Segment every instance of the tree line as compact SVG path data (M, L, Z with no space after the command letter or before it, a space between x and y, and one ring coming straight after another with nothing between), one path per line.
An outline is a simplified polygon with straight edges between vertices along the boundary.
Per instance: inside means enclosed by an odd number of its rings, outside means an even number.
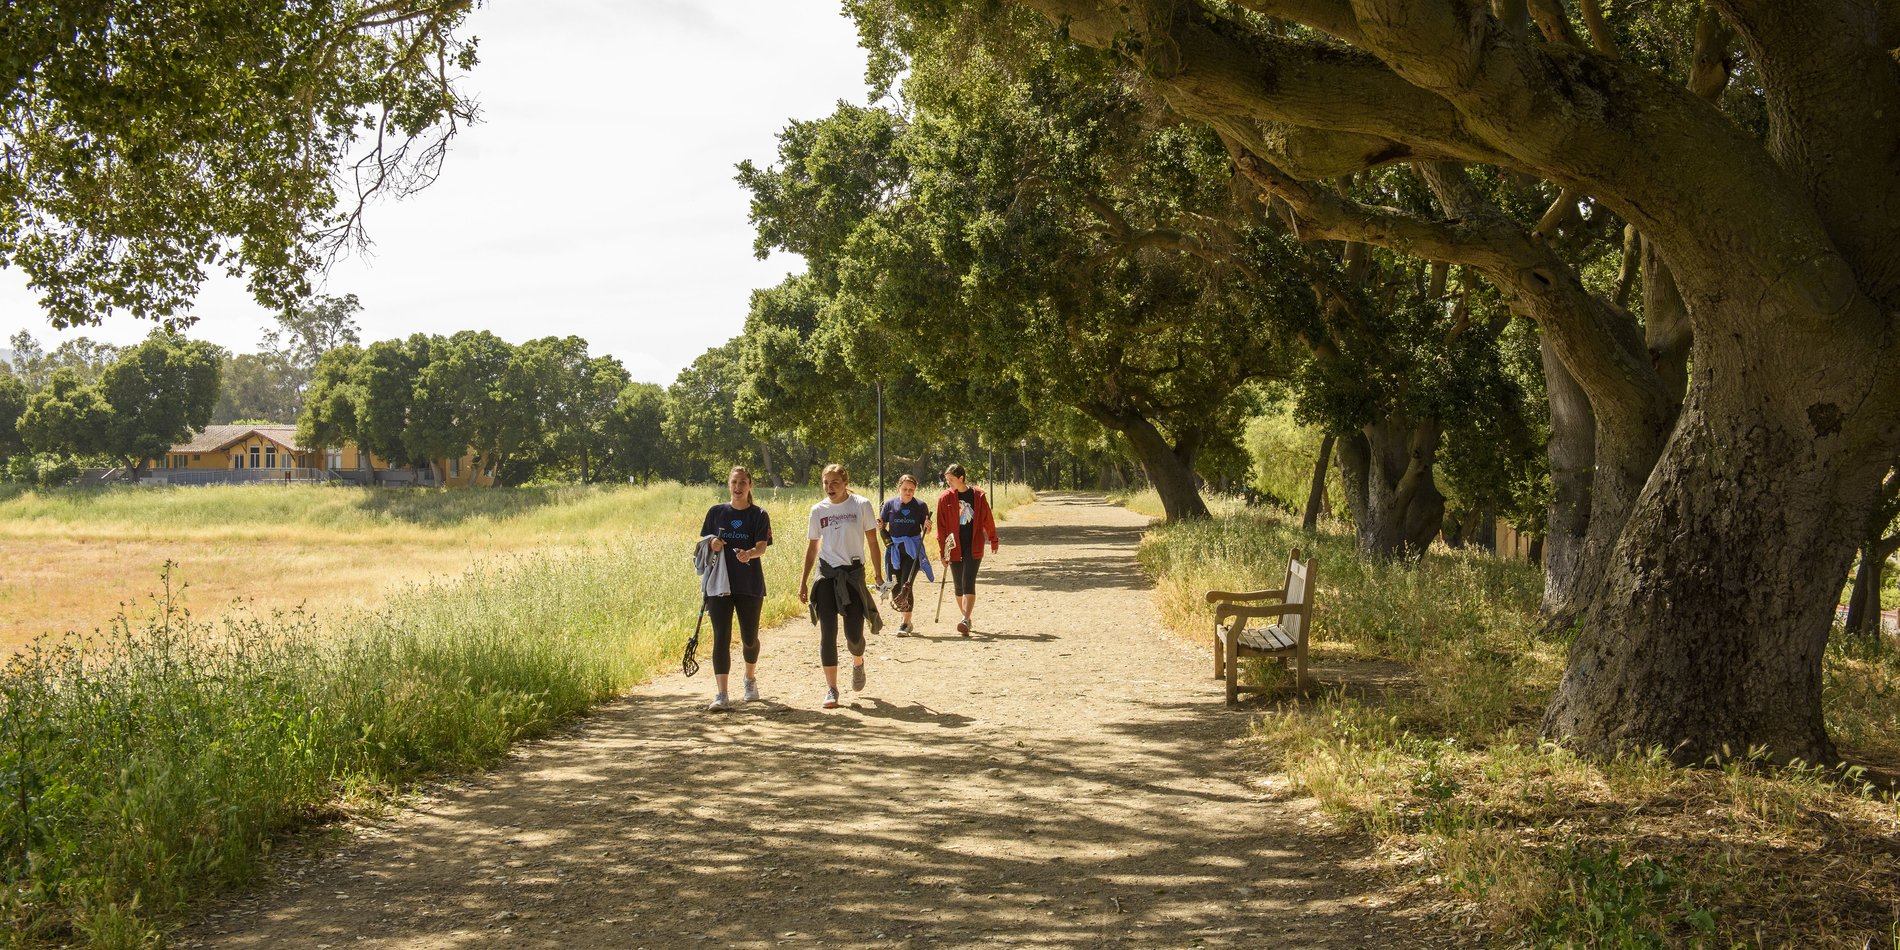
M433 467L469 455L500 484L715 479L732 463L751 464L766 484L813 484L823 463L842 458L865 472L875 471L875 434L869 429L813 439L812 430L762 417L748 387L742 337L708 350L667 387L633 380L617 358L590 354L588 342L576 336L539 338L514 345L486 331L414 336L362 344L356 318L362 307L356 296L319 297L276 316L255 353L238 353L161 328L137 346L120 347L79 337L46 351L24 330L10 338L13 356L0 366L0 462L9 480L50 485L69 483L85 468L138 469L209 424L297 424L300 444L315 450L355 443L395 466ZM1126 485L1140 476L1118 464L1119 447L1083 437L1056 444L1042 440L982 441L982 433L933 431L927 444L914 428L893 427L889 448L892 468L923 476L949 459L967 459L986 476L994 448L1004 450L996 471L1022 479L1031 465L1042 483ZM875 421L875 395L866 390L851 411Z

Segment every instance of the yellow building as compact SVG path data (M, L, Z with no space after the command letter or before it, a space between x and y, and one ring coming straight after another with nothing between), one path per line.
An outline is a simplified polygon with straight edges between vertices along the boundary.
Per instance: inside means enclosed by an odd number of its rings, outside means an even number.
M140 471L142 480L182 484L203 484L245 482L314 482L337 481L369 485L411 485L461 487L494 485L493 467L479 472L473 452L459 459L438 460L433 466L413 468L391 466L386 460L361 451L352 443L322 450L307 449L297 442L295 425L211 425L196 433L190 441L172 446L168 454Z

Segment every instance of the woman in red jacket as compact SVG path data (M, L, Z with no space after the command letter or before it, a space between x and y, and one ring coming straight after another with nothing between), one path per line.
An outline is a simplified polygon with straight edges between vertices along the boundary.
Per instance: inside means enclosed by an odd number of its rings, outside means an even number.
M948 487L939 497L936 512L941 561L948 565L956 588L957 604L962 616L957 625L959 633L969 636L975 599L975 582L986 540L992 554L998 547L998 538L990 504L984 492L968 483L965 468L959 464L952 464L945 471L944 478Z

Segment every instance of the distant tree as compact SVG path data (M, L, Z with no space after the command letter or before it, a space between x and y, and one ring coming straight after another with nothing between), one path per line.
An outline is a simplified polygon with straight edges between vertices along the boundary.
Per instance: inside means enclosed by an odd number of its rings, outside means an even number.
M175 333L159 329L140 344L123 352L102 374L97 388L110 408L109 423L100 450L118 459L130 471L144 462L163 456L173 445L188 439L192 431L206 427L218 395L221 360L217 348L207 342L187 340Z
M82 336L60 343L50 353L27 331L21 330L9 338L9 345L14 353L5 369L22 380L31 391L45 386L53 371L63 367L71 367L83 382L96 382L107 366L119 356L122 348Z
M363 349L353 345L345 345L327 352L319 359L297 423L297 438L299 443L314 450L340 447L346 442L357 442L357 405L359 401L355 381L356 366L364 357Z
M619 393L605 426L605 440L608 451L602 467L615 475L645 482L673 474L675 457L664 431L666 415L666 390L656 384L630 381Z
M300 415L303 395L299 390L298 371L278 354L263 352L224 355L219 397L211 416L212 424L229 424L245 418L269 419L281 423L295 421Z
M53 372L46 384L29 398L17 424L19 434L28 449L37 453L72 455L96 455L105 451L112 410L96 385L86 383L74 368L65 367Z
M19 0L0 7L0 146L0 261L23 270L55 327L96 323L115 309L181 326L194 319L184 311L211 267L247 276L256 297L279 309L308 293L307 275L329 255L362 240L362 208L371 198L414 191L436 178L450 137L474 111L455 83L475 62L475 46L458 32L473 3L462 0L263 4L221 0Z
M0 465L3 465L13 457L26 451L26 446L19 429L19 423L31 394L23 381L11 373L0 373Z
M619 360L609 357L589 357L587 341L577 336L540 338L523 343L519 352L535 381L545 440L543 463L574 470L582 481L592 480L592 462L605 451L605 425L619 394L631 379Z
M406 440L412 451L432 460L459 458L474 448L478 467L503 453L500 436L507 424L512 402L506 391L516 348L488 331L462 331L436 344L429 363L418 373Z
M740 337L708 350L686 368L666 391L663 429L668 441L679 448L683 465L681 477L694 480L710 478L719 469L736 463L757 464L756 443L750 430L738 417L734 409L743 380L740 362Z
M9 343L12 353L7 367L11 375L19 378L29 391L35 391L44 386L52 370L46 363L46 354L43 348L27 330L21 330L10 336Z
M417 334L405 340L385 340L370 344L351 368L350 391L354 404L355 440L359 447L395 465L410 466L427 463L429 459L411 451L407 441L409 415L414 396L414 383L421 368L427 364L431 342L428 336Z
M312 372L319 358L325 353L340 346L361 344L356 315L363 309L355 293L340 297L324 295L275 315L276 328L267 328L263 337L263 351L280 355L288 364L306 375Z

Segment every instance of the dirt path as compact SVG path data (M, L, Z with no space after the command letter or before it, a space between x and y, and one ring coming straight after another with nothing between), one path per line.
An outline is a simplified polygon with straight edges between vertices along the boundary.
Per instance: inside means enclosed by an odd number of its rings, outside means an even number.
M711 663L696 680L666 675L561 737L524 746L507 765L387 821L359 828L328 853L285 861L266 888L220 907L177 940L182 946L300 948L823 946L1416 946L1450 937L1399 912L1356 842L1324 830L1303 801L1288 798L1229 743L1246 732L1248 715L1226 711L1204 653L1162 632L1133 552L1146 519L1088 497L1047 496L1002 524L1003 551L985 562L973 638L929 622L937 591L920 592L921 639L872 638L867 689L838 710L822 711L815 630L802 621L768 632L761 684L769 700L728 715L704 714Z

